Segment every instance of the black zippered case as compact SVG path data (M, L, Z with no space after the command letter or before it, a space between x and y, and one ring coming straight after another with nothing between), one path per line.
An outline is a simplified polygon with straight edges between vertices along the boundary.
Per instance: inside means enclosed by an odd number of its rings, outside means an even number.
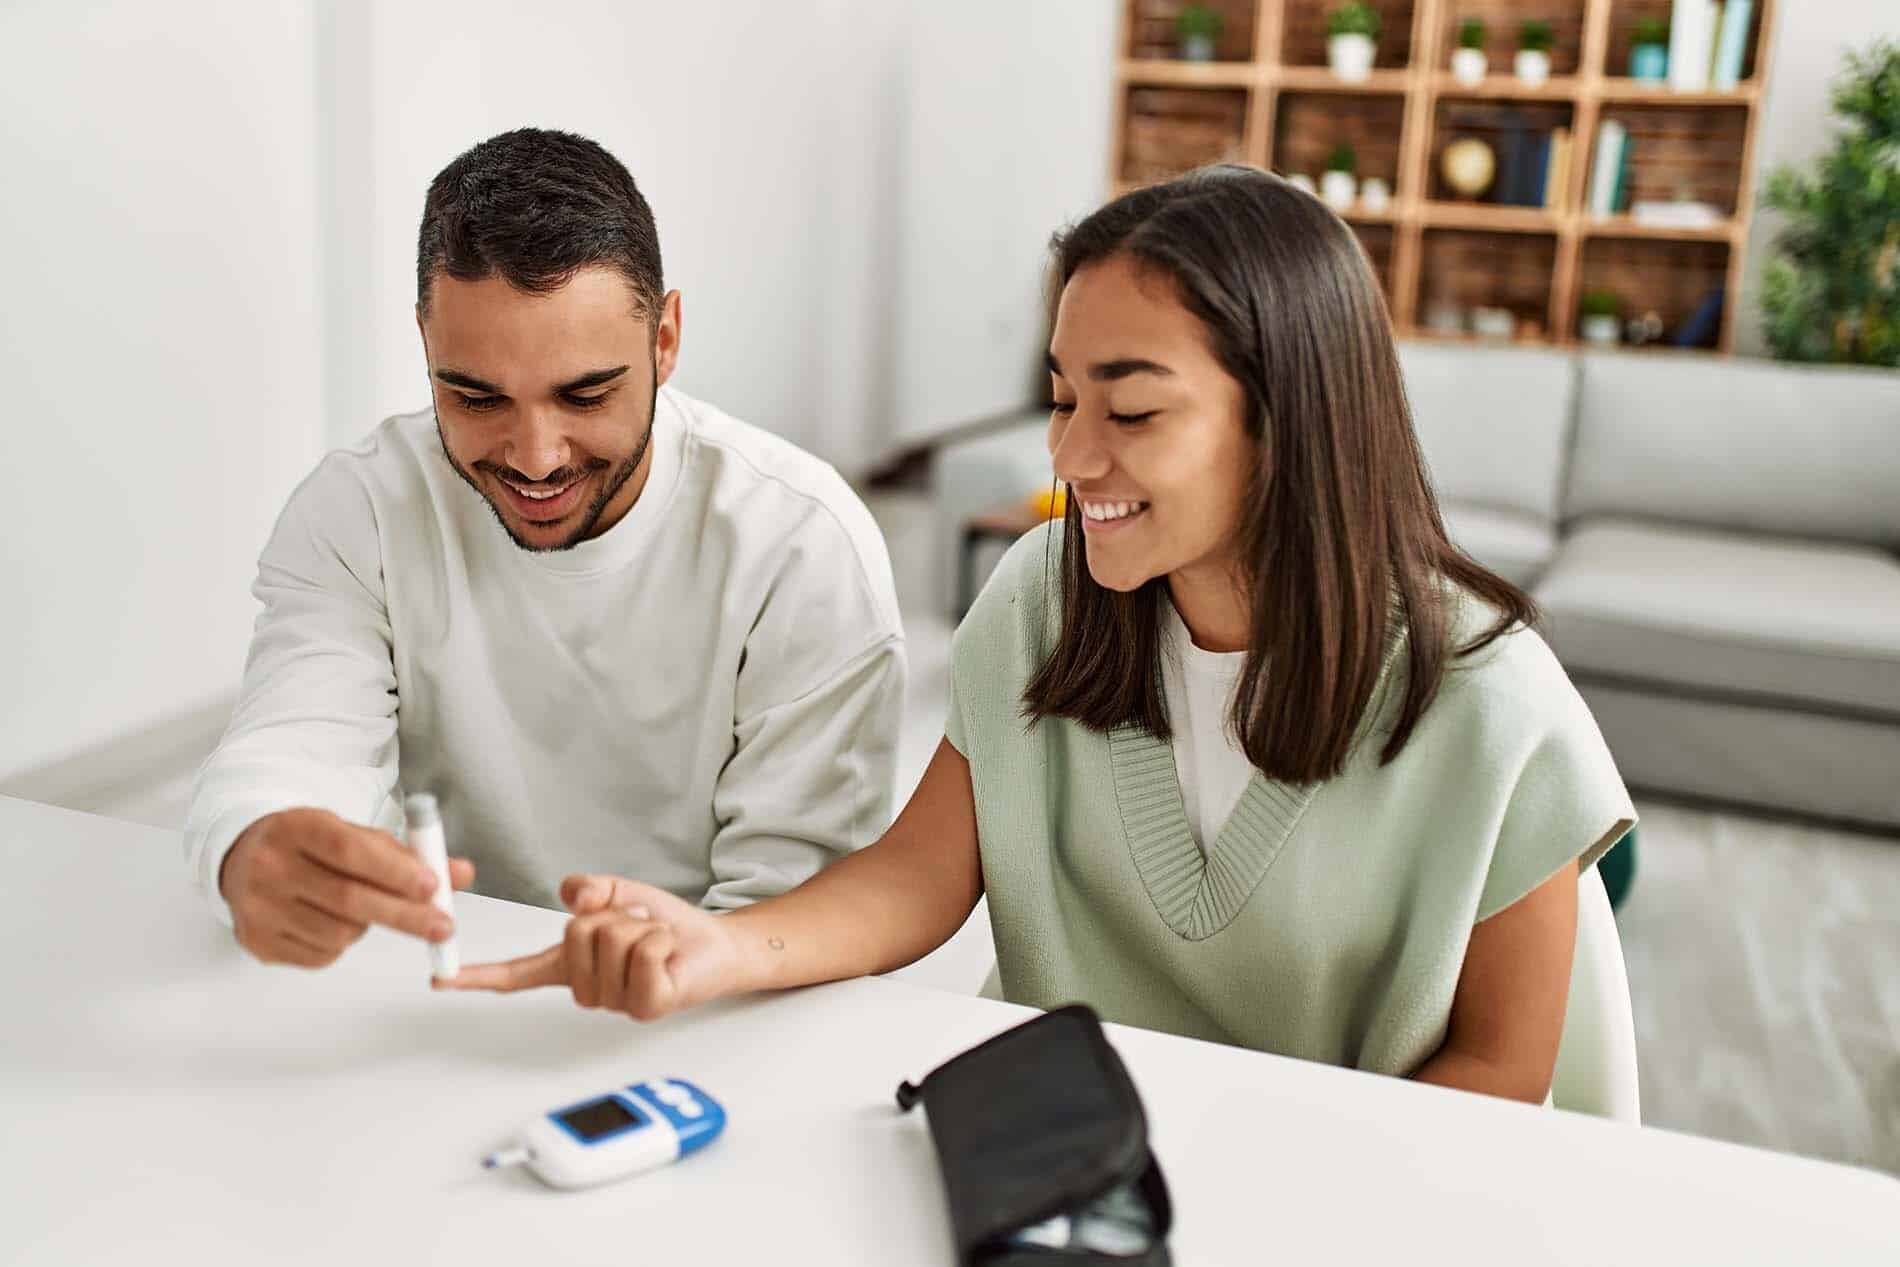
M1172 1208L1162 1173L1148 1146L1144 1108L1124 1066L1090 1007L1070 1004L1023 1023L947 1061L916 1086L906 1080L896 1091L901 1110L923 1102L941 1169L959 1263L972 1267L1064 1267L1068 1264L1113 1264L1119 1267L1167 1267Z

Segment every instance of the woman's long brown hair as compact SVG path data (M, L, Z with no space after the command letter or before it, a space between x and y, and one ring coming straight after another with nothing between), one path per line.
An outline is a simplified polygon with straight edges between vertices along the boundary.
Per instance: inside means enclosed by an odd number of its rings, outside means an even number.
M1382 764L1398 755L1434 698L1451 659L1477 650L1538 614L1530 596L1457 550L1447 536L1411 422L1384 298L1353 232L1316 199L1266 172L1224 164L1124 195L1054 239L1054 295L1082 268L1122 253L1172 283L1181 302L1202 321L1215 356L1245 390L1246 424L1257 454L1237 540L1252 615L1248 650L1236 689L1232 725L1250 762L1272 779L1302 785L1333 777L1343 769L1379 679L1388 638L1405 630L1404 694L1394 727L1380 751ZM1070 498L1063 531L1060 628L1055 648L1023 692L1027 717L1067 717L1096 730L1139 724L1161 739L1171 735L1159 670L1164 576L1125 594L1101 587L1088 572L1079 506ZM1464 646L1453 648L1446 585L1463 589L1495 607L1500 617Z

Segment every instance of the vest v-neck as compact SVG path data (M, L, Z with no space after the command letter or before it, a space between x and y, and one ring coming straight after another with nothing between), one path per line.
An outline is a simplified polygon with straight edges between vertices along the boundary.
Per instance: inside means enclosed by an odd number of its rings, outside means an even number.
M1115 792L1125 835L1135 866L1158 913L1173 931L1187 940L1204 940L1231 922L1262 880L1320 785L1299 787L1271 780L1256 770L1233 811L1205 852L1195 843L1188 822L1172 748L1141 726L1124 726L1109 731L1108 742Z
M1257 768L1230 816L1204 851L1195 841L1189 825L1171 744L1138 725L1112 728L1107 734L1112 777L1123 829L1136 869L1158 914L1175 933L1191 942L1207 939L1230 923L1257 889L1321 786L1318 782L1304 787L1269 779ZM1395 610L1382 653L1380 669L1354 740L1363 742L1385 712L1399 654L1406 641L1404 622Z

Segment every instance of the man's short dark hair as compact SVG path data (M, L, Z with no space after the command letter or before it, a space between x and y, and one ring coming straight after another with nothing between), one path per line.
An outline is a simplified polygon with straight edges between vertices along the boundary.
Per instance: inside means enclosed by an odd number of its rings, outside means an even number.
M546 293L561 287L582 267L606 264L621 273L633 288L641 317L659 313L664 292L659 241L651 210L626 167L594 141L569 132L522 128L485 140L455 158L430 182L417 243L418 307L428 314L431 281L439 272L466 282L500 274L511 286L528 293Z

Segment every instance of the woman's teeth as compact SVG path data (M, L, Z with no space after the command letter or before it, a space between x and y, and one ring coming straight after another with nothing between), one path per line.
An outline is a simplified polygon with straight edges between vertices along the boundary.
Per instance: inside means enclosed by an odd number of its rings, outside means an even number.
M1088 518L1099 521L1105 521L1119 519L1147 508L1148 503L1136 501L1118 501L1114 502L1083 502L1082 513Z

